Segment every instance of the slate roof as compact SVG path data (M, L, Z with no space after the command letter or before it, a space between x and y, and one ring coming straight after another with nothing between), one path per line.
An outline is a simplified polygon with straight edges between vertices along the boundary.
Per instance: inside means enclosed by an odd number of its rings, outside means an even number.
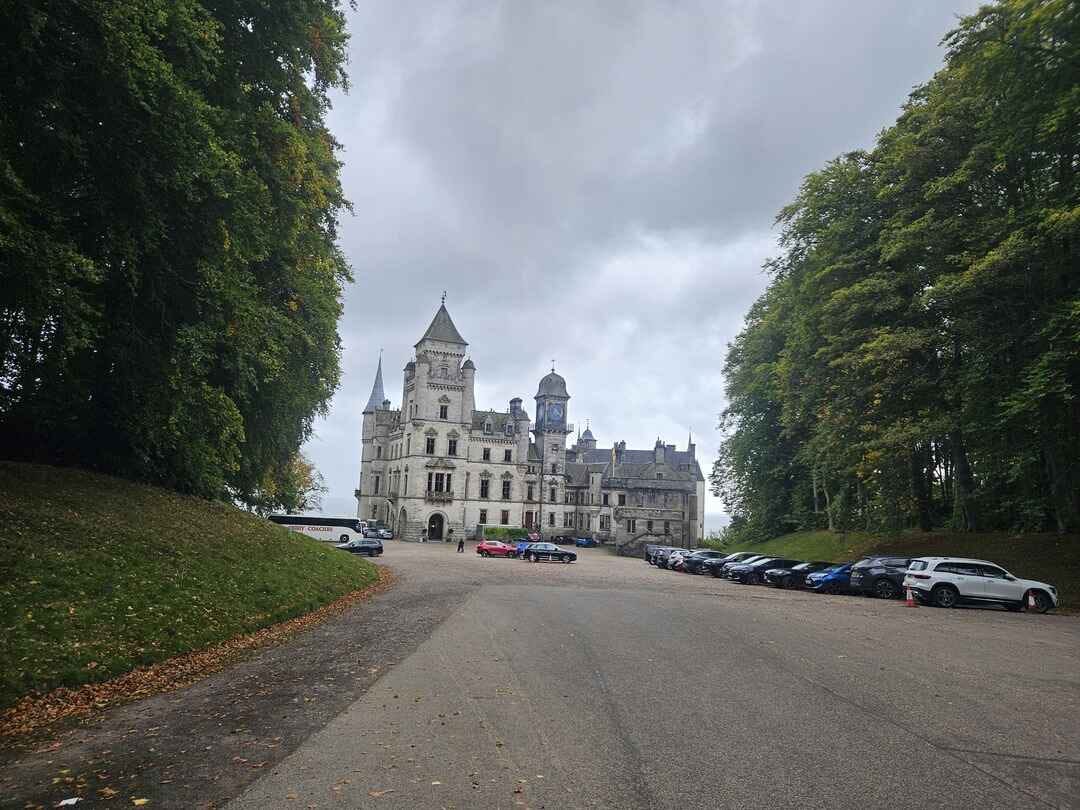
M458 331L444 305L442 303L428 328L416 346L426 340L434 340L464 346L468 345Z
M482 411L474 410L472 417L472 426L473 430L483 432L484 426L487 421L490 421L492 425L492 435L497 434L501 436L505 436L505 427L508 421L512 422L512 418L510 414L503 412Z
M560 375L553 371L541 379L536 397L550 395L569 398L566 387L565 379Z
M627 449L622 452L621 459L612 475L618 478L644 478L655 479L655 473L671 471L676 477L672 480L687 480L704 481L697 459L687 451L667 451L664 464L656 465L654 450L635 450ZM610 464L612 452L611 448L579 451L577 457L578 463L593 464Z
M384 392L381 365L381 356L380 356L373 386L369 399L362 413L371 413L376 411L381 408L383 403L386 398Z
M606 463L602 464L593 464L567 463L565 467L570 486L588 486L590 482L590 474L598 472L604 475L610 465Z

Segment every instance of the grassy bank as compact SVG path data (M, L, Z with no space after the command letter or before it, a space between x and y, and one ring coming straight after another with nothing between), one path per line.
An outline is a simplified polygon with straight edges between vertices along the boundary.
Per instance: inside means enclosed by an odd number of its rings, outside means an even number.
M1080 606L1080 535L1039 534L1019 535L1000 533L913 532L887 535L809 531L785 535L763 543L725 546L725 551L750 550L803 559L847 561L877 553L910 556L955 556L985 559L998 563L1017 576L1048 582L1058 588L1062 607L1074 611Z
M206 646L303 614L375 581L378 571L368 563L231 507L83 471L0 462L0 708L29 692L102 681L133 668Z

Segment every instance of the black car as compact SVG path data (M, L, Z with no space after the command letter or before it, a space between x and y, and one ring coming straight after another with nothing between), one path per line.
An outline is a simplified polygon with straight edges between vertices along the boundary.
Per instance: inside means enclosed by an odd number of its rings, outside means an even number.
M853 565L850 576L850 589L855 592L887 599L897 598L903 594L903 581L912 558L890 557L873 557L861 560Z
M662 547L655 544L645 544L643 551L643 556L645 561L649 564L655 564L654 554Z
M707 550L699 550L685 557L683 561L683 570L688 573L707 573L705 567L705 563L711 560L717 560L722 559L728 556L722 552Z
M737 559L728 559L723 562L716 576L726 578L730 578L735 567L759 561L765 559L773 559L770 556L753 553L748 556L744 556Z
M771 568L778 568L793 567L803 561L786 558L763 558L752 563L736 566L732 571L732 579L743 584L757 585L764 583L764 572Z
M352 553L357 554L366 555L370 557L381 555L383 552L383 546L380 540L369 538L360 539L360 537L344 543L335 545L335 548Z
M722 576L722 570L725 565L734 564L756 555L752 552L736 552L722 557L708 560L701 565L702 573L711 574L716 577Z
M806 577L810 574L836 565L835 563L823 561L812 561L789 567L768 568L764 573L766 583L783 588L795 588L802 587L805 583Z
M531 562L537 562L541 560L546 560L559 561L565 563L575 562L577 558L577 554L575 552L563 549L553 543L542 542L540 543L533 543L527 546L524 552L524 558Z

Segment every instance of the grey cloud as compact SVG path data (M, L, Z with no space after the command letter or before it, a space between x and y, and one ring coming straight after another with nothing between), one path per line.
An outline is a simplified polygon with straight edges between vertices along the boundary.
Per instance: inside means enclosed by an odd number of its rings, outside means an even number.
M350 95L337 97L330 124L345 147L343 181L357 214L342 221L342 242L357 279L346 295L342 389L307 449L333 490L325 510L350 512L358 468L360 416L381 346L389 396L400 398L400 370L435 309L442 290L479 367L478 398L483 407L504 408L511 395L531 396L552 355L570 384L574 419L590 416L598 439L649 446L658 434L681 445L692 426L705 469L716 455L716 414L724 407L720 370L726 344L740 328L745 309L766 284L760 263L774 248L773 218L807 173L842 151L868 146L877 131L891 122L911 87L929 78L942 59L937 43L959 14L975 10L976 0L851 0L563 3L366 2L351 15Z

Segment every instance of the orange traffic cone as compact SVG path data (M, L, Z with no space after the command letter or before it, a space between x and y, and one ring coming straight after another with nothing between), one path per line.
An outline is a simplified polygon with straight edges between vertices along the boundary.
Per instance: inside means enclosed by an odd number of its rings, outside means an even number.
M905 607L916 607L918 606L915 600L912 589L910 587L906 589Z

